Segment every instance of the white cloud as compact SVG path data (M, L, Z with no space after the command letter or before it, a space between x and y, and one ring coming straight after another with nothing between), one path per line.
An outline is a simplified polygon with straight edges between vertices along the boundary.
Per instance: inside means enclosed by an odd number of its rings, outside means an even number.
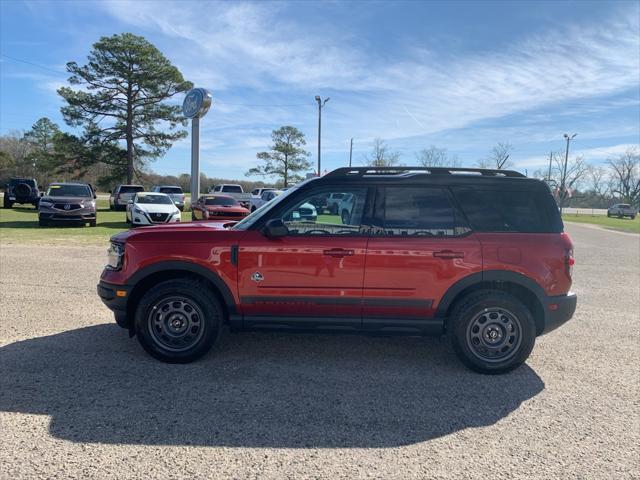
M376 52L360 47L350 33L314 28L312 22L303 25L284 15L279 4L237 3L193 4L187 9L181 3L162 2L162 9L153 3L113 1L103 4L108 12L124 22L143 28L153 26L170 39L175 60L196 83L220 89L238 87L292 97L301 94L309 97L323 88L339 93L327 110L333 121L326 129L328 143L335 140L339 131L367 140L380 135L388 140L433 133L467 126L479 121L563 103L616 94L637 87L640 74L637 6L632 6L624 15L600 20L598 24L568 25L561 32L547 31L525 39L506 49L457 57L432 54L427 46L412 45L404 56L394 61L381 61ZM250 110L251 117L259 113L272 125L283 112L266 108L262 111ZM303 121L313 122L312 104Z

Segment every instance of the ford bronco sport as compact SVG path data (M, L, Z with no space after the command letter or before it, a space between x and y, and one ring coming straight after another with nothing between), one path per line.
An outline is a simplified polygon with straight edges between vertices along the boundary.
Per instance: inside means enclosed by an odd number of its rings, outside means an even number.
M504 373L523 363L532 351L536 337L552 330L571 318L576 307L576 295L570 292L574 250L547 185L512 171L477 169L398 167L390 168L340 168L320 178L312 178L287 191L240 222L183 223L120 233L112 238L108 261L97 289L104 303L114 311L116 322L134 335L149 354L166 362L190 362L204 355L215 343L224 324L234 330L267 328L378 334L449 335L458 356L468 367L483 373ZM337 193L352 196L347 216L335 211L323 212L313 220L301 216L298 208L321 196L335 198Z

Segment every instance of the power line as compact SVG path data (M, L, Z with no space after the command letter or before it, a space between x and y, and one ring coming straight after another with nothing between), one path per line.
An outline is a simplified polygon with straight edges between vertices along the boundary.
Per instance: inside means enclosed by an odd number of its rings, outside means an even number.
M60 74L68 75L68 72L61 72L63 71L53 69L36 63L21 59L17 58L4 54L0 54L1 56L14 61L26 64L40 68L46 70Z

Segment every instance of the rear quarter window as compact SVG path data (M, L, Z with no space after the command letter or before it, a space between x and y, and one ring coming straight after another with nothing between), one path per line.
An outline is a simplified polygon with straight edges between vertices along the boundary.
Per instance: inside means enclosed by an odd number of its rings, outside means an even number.
M563 226L555 202L549 193L541 189L522 190L506 189L453 188L454 195L475 231L486 232L554 233L562 232Z

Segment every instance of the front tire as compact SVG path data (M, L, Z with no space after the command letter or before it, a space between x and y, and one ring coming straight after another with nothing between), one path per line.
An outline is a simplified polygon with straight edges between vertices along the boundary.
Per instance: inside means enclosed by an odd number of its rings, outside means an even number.
M487 290L469 294L456 304L451 314L449 331L454 350L462 362L472 370L487 374L499 374L508 372L523 364L529 356L535 344L536 331L535 324L531 311L518 299L504 292Z
M166 363L188 363L198 359L207 353L219 338L224 314L220 304L207 285L197 280L187 279L176 279L163 282L148 290L141 299L136 309L135 320L135 330L140 344L153 357Z

